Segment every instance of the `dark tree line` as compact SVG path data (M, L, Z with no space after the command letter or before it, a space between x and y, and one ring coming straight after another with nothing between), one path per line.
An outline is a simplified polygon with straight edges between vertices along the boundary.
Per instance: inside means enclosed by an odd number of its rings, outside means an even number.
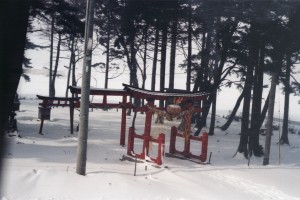
M187 74L186 90L195 92L202 91L210 93L207 99L200 103L204 109L197 123L198 131L194 134L199 134L203 126L206 126L206 119L211 108L212 110L212 119L210 125L210 135L214 134L216 102L216 92L224 85L238 84L242 91L241 96L238 100L236 109L243 99L242 111L241 136L238 152L244 153L247 158L248 155L263 156L263 149L259 142L259 132L265 118L268 109L269 101L262 102L262 96L263 90L269 88L263 84L264 73L272 74L278 73L279 81L275 80L276 84L280 81L285 84L285 110L283 132L281 143L287 143L288 97L292 90L289 78L294 65L298 61L299 47L299 3L292 1L279 2L275 1L195 1L191 0L163 1L143 1L127 0L120 3L120 24L115 24L119 34L117 38L117 44L127 58L128 67L131 73L130 78L132 85L137 86L137 69L140 65L137 56L139 51L143 51L144 55L143 64L147 62L146 57L152 58L152 72L157 73L157 59L160 52L160 74L159 90L163 92L166 88L165 78L166 60L166 49L169 45L170 53L170 72L169 89L173 89L175 76L174 70L176 54L181 47L187 59L180 66L186 70ZM241 78L238 83L233 83L227 80L228 76L234 74ZM155 78L151 78L154 84L156 82ZM161 101L160 106L164 106Z

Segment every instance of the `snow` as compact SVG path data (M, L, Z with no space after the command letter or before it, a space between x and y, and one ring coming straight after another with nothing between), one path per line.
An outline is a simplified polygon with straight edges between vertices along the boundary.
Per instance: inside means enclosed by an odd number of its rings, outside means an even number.
M77 134L69 135L69 108L54 108L51 112L51 120L44 123L43 135L38 134L40 121L38 119L38 100L21 100L21 111L17 113L18 127L18 136L6 136L5 141L9 144L4 157L0 200L111 200L115 199L138 200L230 200L236 199L251 200L300 200L300 191L297 187L300 179L300 134L289 134L290 145L277 146L280 132L275 131L272 140L270 165L262 166L263 158L251 157L249 167L246 159L239 153L234 157L239 141L240 122L234 122L228 131L222 131L217 128L214 136L209 136L208 153L212 152L211 164L200 164L186 160L164 157L163 165L159 167L149 162L137 162L137 175L134 176L134 162L120 160L126 153L126 147L119 146L121 112L114 109L106 111L94 109L90 114L87 165L87 175L83 176L76 174ZM168 152L169 145L170 127L174 124L169 122L162 126L153 124L152 135L162 132L166 133L166 152ZM136 123L137 131L142 133L144 125L144 115L138 114ZM226 119L222 118L223 113L218 112L217 125L221 126ZM127 129L131 125L132 116L127 116ZM191 150L196 153L200 148L194 143ZM137 152L141 146L142 142L136 139ZM75 111L75 125L77 125L79 112ZM260 136L260 143L264 146L264 136ZM182 141L178 140L178 149L182 148ZM299 125L294 127L299 130Z

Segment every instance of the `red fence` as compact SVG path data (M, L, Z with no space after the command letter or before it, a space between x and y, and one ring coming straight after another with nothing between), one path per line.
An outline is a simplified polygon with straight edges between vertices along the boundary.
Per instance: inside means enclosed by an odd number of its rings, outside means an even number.
M159 165L163 164L162 163L162 156L164 155L165 135L162 133L160 133L157 139L154 138L149 135L145 134L141 135L135 133L134 129L131 126L129 129L128 139L127 154L127 155L135 157L141 159L145 159L147 155L147 157L148 157L154 162ZM149 156L149 142L153 142L158 144L158 150L157 157L154 158L154 157ZM139 139L143 140L143 145L142 152L140 153L136 153L134 150L134 141L136 138Z
M179 154L185 156L183 157L198 159L203 162L205 162L207 158L208 138L208 134L205 132L203 133L201 137L195 136L190 135L186 136L183 134L178 132L177 128L174 125L171 129L170 144L169 149L169 153L172 154ZM201 150L201 154L199 155L195 155L191 153L190 148L191 140L198 141L202 145ZM179 137L184 138L185 142L183 151L180 151L176 150L176 137Z

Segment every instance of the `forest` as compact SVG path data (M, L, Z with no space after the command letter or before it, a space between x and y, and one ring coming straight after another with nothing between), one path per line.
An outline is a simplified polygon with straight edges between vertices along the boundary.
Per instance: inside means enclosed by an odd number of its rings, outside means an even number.
M289 118L289 98L291 94L299 95L300 85L296 77L300 48L300 2L268 0L263 1L249 0L215 0L211 1L203 0L95 0L94 9L94 35L93 48L101 47L104 62L93 63L92 67L105 71L105 88L108 87L109 76L111 72L123 73L118 63L123 63L129 71L130 85L154 91L157 84L161 92L174 90L174 82L176 78L175 68L180 68L184 70L186 75L185 90L189 92L209 92L208 98L200 103L203 111L196 121L198 130L195 134L199 133L204 126L210 126L209 135L214 135L217 96L217 92L225 87L236 87L240 94L232 111L226 123L219 128L226 130L237 115L238 108L242 109L240 143L237 151L244 154L246 158L253 156L263 156L265 150L259 142L260 131L267 118L267 129L271 136L273 121L274 104L276 87L279 83L284 84L284 113L281 139L280 144L289 144L288 136L289 130L288 122ZM49 49L49 96L55 96L55 83L63 54L68 54L68 85L77 86L76 71L79 61L83 59L83 44L86 2L82 0L47 0L43 1L31 1L27 32L35 32L49 39L49 45L44 45L33 43L27 37L25 49ZM26 57L23 62L24 68L32 68L30 58ZM151 79L151 88L146 88L146 79ZM262 96L263 91L268 91L268 98L264 100ZM270 84L264 84L265 77L271 77ZM206 120L210 111L212 115L210 123ZM30 76L23 72L22 77L30 80ZM160 106L164 107L164 102L160 102ZM169 80L165 80L168 73Z

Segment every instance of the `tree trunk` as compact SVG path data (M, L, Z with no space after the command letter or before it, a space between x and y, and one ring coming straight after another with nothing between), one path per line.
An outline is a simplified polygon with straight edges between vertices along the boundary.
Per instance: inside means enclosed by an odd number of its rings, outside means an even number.
M165 86L165 76L166 60L167 42L167 25L165 25L162 31L162 39L161 56L161 60L160 77L160 91L163 92L164 92ZM164 107L164 101L162 100L160 100L159 105L160 107Z
M192 61L191 63L192 51L192 13L191 0L189 0L188 4L189 8L188 25L188 49L187 66L187 75L186 86L186 90L189 91L191 90L190 86L191 80L191 69Z
M199 68L198 66L197 73L197 75L195 81L194 80L194 85L193 92L195 92L199 91L201 85L203 85L203 76L204 78L203 73L204 75L202 66L204 65L201 64ZM201 56L201 62L202 63L204 58L203 56L203 52L205 51L206 38L205 27L202 33L202 39Z
M217 93L214 93L214 97L212 98L214 98L212 104L211 119L210 127L209 131L209 135L214 135L215 122L216 118L216 107L217 97Z
M142 79L142 88L145 89L145 84L147 77L147 56L148 40L148 26L147 24L144 28L143 32L144 38L144 49L143 62Z
M53 54L54 38L54 14L52 11L51 16L51 25L50 42L50 53L49 70L49 95L50 97L54 97L55 95L55 90L54 92L52 86L53 70ZM54 0L52 0L52 7L54 4Z
M217 92L217 88L218 89L221 82L225 77L222 77L222 74L225 63L227 59L229 46L231 40L234 33L238 24L234 23L232 24L226 28L227 33L224 39L227 42L223 42L223 46L219 49L220 51L220 61L217 68L214 71L214 72L213 76L214 80L213 84L209 86L209 90L208 90L211 94L208 98L207 100L203 101L203 110L202 115L196 125L198 129L194 134L196 136L200 134L201 130L206 124L206 119L213 99L212 96L213 93Z
M136 52L137 52L135 48L135 33L131 33L130 37L130 85L132 85L134 87L139 87L137 75L137 69L136 56ZM136 98L134 98L133 103L135 107L139 106L140 104L140 100ZM131 115L131 109L128 109L127 115Z
M56 92L55 88L55 84L57 73L58 67L60 56L61 39L61 38L61 34L59 32L58 37L57 51L55 64L52 76L51 85L50 85L52 94L54 97Z
M196 77L194 81L194 86L192 91L194 92L198 92L200 89L200 85L202 85L203 81L203 72L202 65L200 65L196 70ZM200 112L195 114L192 119L192 120L194 124L196 121L198 127L198 123L200 119L201 121L202 113ZM202 55L203 50L204 52L205 46L205 28L203 28L202 37L202 42L201 53ZM198 102L200 107L203 106L203 100L201 100ZM203 58L201 55L201 57L201 63ZM196 135L199 131L198 131L194 134ZM188 69L188 66L187 67Z
M204 74L203 65L201 64L196 71L196 78L194 82L193 92L196 92L200 90L200 86L203 86L204 78ZM205 32L206 30L204 25L203 25L204 27L202 31L202 39L201 56L201 63L204 61L202 60L206 58L203 57L203 53L205 50L206 38L206 34ZM201 119L203 114L202 112L200 113L196 113L198 114L194 115L193 121L195 121L197 122L197 126L200 127L199 122ZM204 105L204 100L201 100L199 103L199 105L203 107ZM196 136L199 132L200 134L199 130L195 133ZM201 87L202 90L205 88Z
M282 134L280 140L280 144L289 144L288 135L288 130L289 112L289 99L291 90L290 85L290 81L291 65L292 67L290 55L287 56L286 71L286 79L284 84L285 86L284 90L285 94L284 107L284 114L283 119Z
M274 107L275 103L276 89L276 85L278 81L278 73L276 69L272 74L271 86L270 91L270 95L268 104L269 104L267 123L267 127L265 141L265 150L264 154L263 165L268 165L269 163L270 154L271 138L273 127L272 128L273 123Z
M249 54L250 60L249 59L249 64L247 67L246 78L244 87L245 91L245 95L244 97L242 114L241 129L241 135L238 150L240 153L244 153L245 157L248 157L248 147L247 147L249 140L250 133L249 126L250 109L251 99L251 94L253 82L253 76L254 66L256 65L258 52L258 48L256 48L255 40L250 42L254 43L250 46ZM253 24L251 24L250 31L250 33L254 39L255 32L254 34L255 28Z
M231 124L233 120L236 115L238 109L239 109L241 101L243 100L245 92L244 94L245 89L244 91L243 89L243 91L238 98L234 107L227 121L224 125L219 128L224 131L228 129L228 128Z
M65 97L68 97L68 94L70 82L71 77L72 65L74 53L74 37L72 37L71 42L71 47L70 51L71 55L70 57L68 71L67 80L67 84Z
M71 69L72 65L71 60L71 56L70 58L69 65L68 69L67 80L66 88L65 97L68 98L69 90L70 81L71 75Z
M202 128L206 126L206 122L207 118L211 105L213 101L213 95L214 95L213 93L217 91L212 92L209 96L208 99L203 101L203 105L202 110L203 108L202 114L199 119L199 120L196 125L197 129L197 131L193 134L196 136L198 136L200 133L202 129Z
M172 31L171 29L172 35L171 42L170 63L170 67L169 84L169 89L174 89L175 73L175 67L176 53L177 35L177 31L178 19L176 16L175 18L172 25Z
M55 65L53 73L53 82L55 83L56 78L57 76L57 72L60 58L60 54L61 42L61 35L59 32L58 36L59 36L58 38L57 51Z
M136 55L135 43L134 36L130 36L133 38L130 41L130 78L131 84L129 84L135 87L138 87L137 70Z
M203 78L201 86L200 84L200 89L201 91L205 91L206 88L210 85L209 80L209 73L210 69L209 68L210 55L209 51L210 52L212 48L212 30L210 29L208 29L208 33L207 34L205 47L203 53L202 51L201 60L201 66L203 73ZM216 71L215 69L214 71ZM217 70L217 67L216 68Z
M24 51L26 40L27 25L28 25L29 10L31 1L15 0L16 1L6 0L2 0L0 8L0 25L1 29L0 34L0 92L0 138L0 177L3 177L2 172L2 157L5 151L4 132L10 114L13 108L13 104L22 71L22 67L24 56ZM5 183L0 183L1 186Z
M143 64L143 69L141 73L142 73L142 89L145 89L145 87L147 76L147 56L148 40L148 23L144 28L143 32L144 38L144 47ZM144 98L143 100L142 98L142 106L144 106L145 102Z
M262 100L263 84L263 76L264 58L265 60L264 51L264 43L263 45L261 41L259 53L257 57L259 60L258 65L255 65L255 70L253 85L254 85L253 90L252 112L251 115L251 126L250 131L249 146L250 154L254 153L255 156L262 156L263 154L263 150L262 146L259 145L259 132L260 128L261 128L259 119L261 114L261 104Z
M159 38L159 30L160 29L156 28L155 37L154 51L153 64L152 72L151 89L153 91L155 91L156 80L156 76L157 60L158 54Z
M249 136L249 120L250 112L251 94L251 86L253 85L248 82L249 83L245 83L245 93L244 97L242 114L241 127L241 132L240 143L238 149L240 153L245 153L246 158L248 156L247 147ZM248 72L250 70L251 72L252 68L252 67L249 66L248 68ZM247 78L246 77L246 82L247 82Z
M107 26L109 26L107 30L106 48L106 59L105 74L105 81L104 88L108 88L108 77L109 71L110 59L109 61L110 55L110 25ZM110 22L110 18L109 16L109 20Z
M77 85L76 78L76 66L75 57L75 53L73 53L72 62L72 86L76 86Z
M269 92L267 98L265 101L265 103L259 119L261 120L259 120L260 122L259 127L262 127L264 121L267 113L269 104L268 105L270 94L270 90Z

